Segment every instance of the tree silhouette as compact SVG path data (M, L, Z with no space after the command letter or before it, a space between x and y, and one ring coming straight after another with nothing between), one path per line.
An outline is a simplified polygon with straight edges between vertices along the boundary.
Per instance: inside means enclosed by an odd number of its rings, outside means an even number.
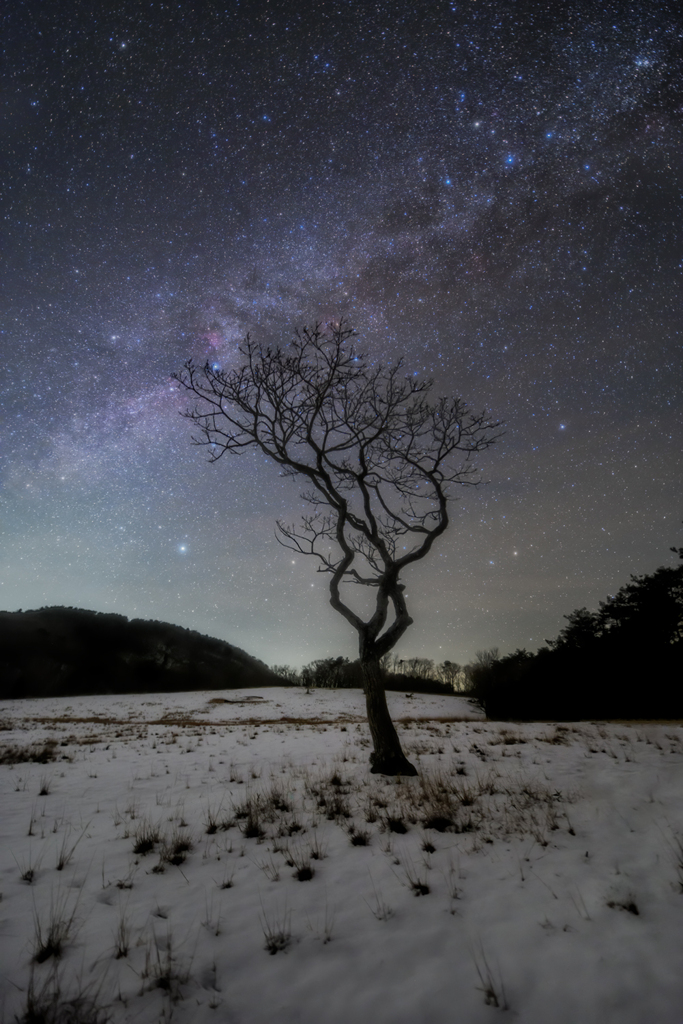
M474 415L460 398L427 399L434 382L405 374L402 360L384 367L354 346L355 332L343 322L299 330L288 347L264 348L247 336L240 348L243 361L239 368L227 371L189 361L175 380L198 401L184 414L199 428L193 442L208 446L210 462L255 447L281 467L283 475L303 478L308 487L302 496L311 509L296 525L277 521L276 535L283 546L318 559L318 571L329 574L330 604L357 630L368 719L373 742L372 771L388 775L417 773L404 755L386 704L380 661L411 624L400 576L405 568L426 556L449 524L448 507L454 485L473 485L479 482L473 456L491 446L500 435L499 426L484 414ZM366 620L352 608L345 585L375 588L374 611Z
M683 548L670 549L682 559L676 567L660 567L650 574L632 575L629 582L601 603L596 613L580 607L565 617L568 624L534 655L524 650L472 667L473 691L489 717L520 719L643 718L681 718L683 706Z

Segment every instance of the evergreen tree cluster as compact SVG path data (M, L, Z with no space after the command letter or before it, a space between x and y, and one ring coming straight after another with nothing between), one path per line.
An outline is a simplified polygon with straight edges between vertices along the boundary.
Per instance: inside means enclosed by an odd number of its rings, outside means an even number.
M473 692L490 718L571 720L611 718L660 719L683 718L683 549L674 549L682 563L674 567L661 567L649 575L631 576L630 582L605 601L595 613L581 607L566 617L567 624L557 637L534 654L523 649L470 668Z

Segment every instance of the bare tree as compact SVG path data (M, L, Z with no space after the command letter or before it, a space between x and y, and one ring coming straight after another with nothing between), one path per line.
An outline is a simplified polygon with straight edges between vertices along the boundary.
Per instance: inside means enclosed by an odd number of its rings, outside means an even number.
M444 662L437 666L436 671L437 678L442 682L453 688L454 691L459 688L462 674L462 666L455 662L446 659Z
M244 363L237 369L227 371L189 361L175 379L198 400L185 414L199 428L193 442L209 447L210 461L256 447L281 467L283 475L303 478L308 488L302 496L312 509L295 525L277 521L276 535L283 546L318 559L318 571L329 574L330 604L357 630L368 718L373 742L372 771L388 775L417 773L404 754L386 704L380 661L412 624L399 575L411 564L425 557L449 524L448 505L453 485L472 485L479 482L473 456L491 446L500 435L499 426L484 414L474 415L460 399L427 400L433 382L405 374L402 360L384 367L354 347L355 332L342 321L298 331L288 347L264 348L247 336L240 348ZM375 589L374 612L365 620L352 608L344 584Z

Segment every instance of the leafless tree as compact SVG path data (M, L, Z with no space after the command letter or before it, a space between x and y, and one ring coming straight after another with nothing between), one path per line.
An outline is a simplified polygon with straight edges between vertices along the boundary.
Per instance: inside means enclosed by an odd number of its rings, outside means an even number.
M344 321L297 331L289 347L263 347L247 336L240 348L242 366L227 371L189 361L176 377L180 387L194 395L197 403L184 413L198 428L193 440L208 447L211 462L255 447L281 467L283 475L303 478L308 488L302 496L312 510L292 525L277 521L276 536L285 547L318 559L318 571L329 574L330 604L357 630L368 718L373 742L372 771L388 775L414 775L417 771L404 755L386 704L380 661L411 624L400 576L404 569L426 556L449 524L448 507L454 485L475 485L479 480L473 457L493 444L500 435L499 425L483 414L472 414L462 399L427 398L434 382L406 374L402 360L385 367L354 347L355 333ZM347 584L374 589L374 610L367 620L352 608Z
M436 667L436 671L437 677L440 681L453 688L454 691L459 688L462 674L462 667L458 663L446 660Z

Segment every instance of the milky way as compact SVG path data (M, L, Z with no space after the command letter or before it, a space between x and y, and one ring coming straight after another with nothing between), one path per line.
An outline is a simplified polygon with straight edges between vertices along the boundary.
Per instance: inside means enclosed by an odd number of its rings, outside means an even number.
M296 485L256 456L208 465L179 412L184 403L169 377L189 357L236 365L238 341L248 332L264 342L285 342L297 325L347 315L374 359L405 357L408 367L506 422L506 436L482 462L485 487L458 495L451 528L430 556L405 579L413 624L399 652L464 661L479 648L534 648L556 633L573 607L592 606L636 574L670 561L669 546L681 543L682 498L683 22L678 3L307 3L141 4L123 1L108 12L84 3L13 6L6 23L4 107L3 433L1 608L67 604L173 621L224 638L269 662L299 664L320 656L355 653L354 636L327 604L326 582L310 561L279 548L272 531L276 515L291 521L303 508Z

